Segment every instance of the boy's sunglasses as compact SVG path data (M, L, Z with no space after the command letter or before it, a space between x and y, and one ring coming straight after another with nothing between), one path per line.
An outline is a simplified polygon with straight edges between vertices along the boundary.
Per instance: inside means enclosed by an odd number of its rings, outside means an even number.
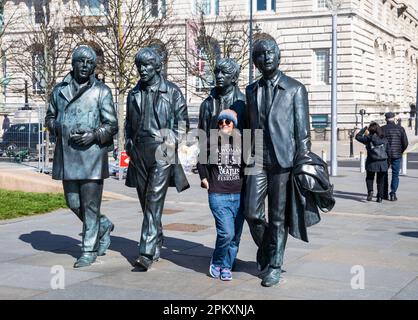
M231 120L227 119L221 119L223 120L219 120L218 125L223 125L223 123L224 123L229 126L232 122Z

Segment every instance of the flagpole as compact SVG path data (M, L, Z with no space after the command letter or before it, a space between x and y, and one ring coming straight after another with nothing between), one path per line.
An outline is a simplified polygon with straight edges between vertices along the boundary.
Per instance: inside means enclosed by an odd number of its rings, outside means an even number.
M188 102L188 51L187 53L188 49L187 42L189 41L187 40L188 34L188 20L186 17L185 22L185 96L186 106Z

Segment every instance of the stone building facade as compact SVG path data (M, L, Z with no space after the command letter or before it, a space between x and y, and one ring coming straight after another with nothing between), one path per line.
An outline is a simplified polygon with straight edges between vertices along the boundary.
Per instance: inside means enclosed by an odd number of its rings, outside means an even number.
M365 122L374 120L383 121L383 112L394 111L401 119L409 119L411 107L416 98L418 63L418 3L414 0L343 0L338 13L337 43L338 83L338 126L342 133L360 125L360 110L365 109ZM311 120L317 136L321 135L325 127L329 128L331 92L331 12L326 6L326 0L253 0L253 23L255 36L259 33L268 34L277 40L282 52L281 69L289 75L296 78L306 85L309 93ZM159 13L169 9L173 17L167 37L175 35L178 41L176 52L183 52L187 61L186 50L190 35L188 31L188 22L195 18L199 9L203 10L206 24L215 26L213 37L219 44L220 55L222 55L223 31L216 31L217 26L225 17L227 13L234 12L237 25L248 25L251 0L144 0ZM169 52L167 66L168 77L175 81L186 95L192 115L196 113L209 82L205 85L194 75L185 70L182 58ZM35 19L40 0L12 0L6 2L5 16L18 9L20 16ZM79 0L87 15L96 15L105 14L105 0ZM8 30L2 40L3 45L26 31L24 22L12 29ZM21 94L3 89L2 101L17 102L22 101ZM70 10L65 10L73 1L65 0L49 1L64 8L58 12L65 21ZM13 73L18 74L20 70L12 69L12 62L8 63L5 58L2 65L3 75ZM242 69L240 83L243 89L248 83L248 64ZM204 55L192 63L198 63L199 72L204 72ZM33 79L28 79L33 89Z

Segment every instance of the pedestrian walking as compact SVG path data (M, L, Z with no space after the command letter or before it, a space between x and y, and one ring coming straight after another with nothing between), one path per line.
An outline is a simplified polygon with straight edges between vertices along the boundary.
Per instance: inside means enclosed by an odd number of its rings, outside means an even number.
M208 195L209 205L215 220L217 234L215 247L210 264L209 273L213 278L219 278L224 281L228 281L232 280L232 268L237 255L244 221L241 202L241 194L243 183L243 175L241 163L241 136L240 132L237 128L237 113L231 109L225 109L219 113L218 120L219 136L217 142L209 147L209 157L210 161L206 164L198 163L197 166L201 180L201 187L208 189Z
M367 200L371 201L373 197L373 189L374 177L376 174L377 194L377 202L381 203L383 198L383 186L384 178L387 173L389 165L388 164L389 160L388 141L384 136L382 128L375 122L371 122L369 127L365 127L358 132L355 138L358 141L366 145L367 152L366 167L367 175L366 173Z
M389 144L389 150L390 160L389 167L391 168L392 174L390 189L390 194L389 191L388 175L385 176L384 181L384 199L390 199L390 201L396 201L397 199L396 193L399 186L399 174L400 172L402 155L408 146L408 139L404 128L399 124L395 124L395 114L392 112L387 112L385 116L387 124L381 127L385 136L388 140Z

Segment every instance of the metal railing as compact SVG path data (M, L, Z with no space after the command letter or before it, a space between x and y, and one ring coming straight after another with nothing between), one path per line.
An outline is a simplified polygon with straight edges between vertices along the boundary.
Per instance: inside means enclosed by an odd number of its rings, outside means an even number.
M0 121L1 125L0 140L0 154L2 161L15 161L20 162L25 161L29 161L33 163L37 161L37 166L39 171L43 171L45 159L47 153L45 149L45 130L43 124L45 113L45 108L44 104L24 103L9 103L7 104L0 104ZM52 147L55 140L52 136ZM7 121L5 115L10 121Z

